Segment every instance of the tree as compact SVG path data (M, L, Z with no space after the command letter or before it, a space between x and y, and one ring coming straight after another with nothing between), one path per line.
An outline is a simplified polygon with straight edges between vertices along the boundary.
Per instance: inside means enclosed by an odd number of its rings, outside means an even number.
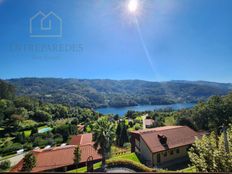
M125 121L121 122L120 122L117 127L116 132L116 144L121 147L125 144L124 143L128 142L129 141L128 134L127 130L128 128L125 123Z
M15 138L15 141L20 143L23 144L25 143L26 138L24 132L20 132L22 133L18 133Z
M103 171L105 171L106 163L106 158L108 158L110 153L112 144L114 140L115 134L115 127L113 123L109 121L108 120L106 117L101 117L103 118L99 118L94 126L93 131L93 138L95 142L94 145L94 147L102 157L102 167Z
M76 164L76 168L78 168L78 166L81 160L81 151L79 146L77 146L74 151L74 160L73 158L74 162L75 166Z
M36 157L32 154L34 153L30 152L26 155L25 156L23 162L22 172L23 171L30 172L36 165Z
M14 86L9 84L2 80L0 80L0 99L13 99L15 95L15 88Z
M122 128L121 130L121 123L119 122L116 129L116 143L119 147L120 142L121 132Z
M196 166L197 171L204 172L228 172L232 171L232 126L229 127L227 131L227 139L228 141L229 142L225 143L225 139L223 134L217 137L215 133L213 132L208 136L204 136L200 139L197 139L194 144L192 148L190 148L189 155L191 161L194 166ZM226 149L226 143L228 146L229 151L227 150Z
M34 126L31 131L31 135L29 136L33 136L33 135L38 133L38 127L36 126Z
M35 121L44 122L51 121L52 117L52 115L45 111L41 110L36 110L34 118Z
M8 160L0 162L0 171L4 171L10 168L11 164L12 163Z

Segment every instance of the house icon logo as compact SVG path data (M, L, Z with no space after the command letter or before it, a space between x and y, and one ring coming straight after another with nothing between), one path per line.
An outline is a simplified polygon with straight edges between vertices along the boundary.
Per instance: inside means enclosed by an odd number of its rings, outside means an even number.
M30 38L31 37L62 37L62 20L56 13L52 12L52 11L47 14L45 14L41 11L40 11L30 18L29 27Z

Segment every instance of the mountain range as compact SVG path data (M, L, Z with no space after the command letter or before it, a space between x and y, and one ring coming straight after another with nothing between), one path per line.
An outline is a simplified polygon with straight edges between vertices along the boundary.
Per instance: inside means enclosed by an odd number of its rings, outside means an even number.
M194 103L200 100L205 100L213 95L224 95L228 93L232 90L232 84L228 83L221 83L202 81L176 81L158 82L154 82L139 80L110 80L106 79L102 80L96 79L92 80L86 79L72 79L50 78L21 78L17 79L13 79L5 80L15 86L17 95L22 96L26 95L40 100L46 102L68 104L68 105L93 108L106 107L116 107L151 104L161 104L184 103Z

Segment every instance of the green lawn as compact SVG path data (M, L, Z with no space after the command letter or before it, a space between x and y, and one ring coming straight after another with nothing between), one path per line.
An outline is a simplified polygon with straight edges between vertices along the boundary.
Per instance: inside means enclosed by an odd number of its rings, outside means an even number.
M87 166L83 167L69 171L67 172L70 173L83 173L87 172L87 167L85 167ZM94 170L97 169L101 167L101 162L97 162L99 163L95 163L94 166Z
M31 134L31 130L26 130L25 132L24 130L25 137L29 137Z
M12 157L16 156L16 154L12 154L10 155L5 156L1 158L0 157L0 161L8 159Z
M111 158L112 159L126 159L134 161L140 163L140 161L135 153L128 153L130 154L126 154L118 156Z
M113 159L125 159L134 161L140 163L140 161L136 155L135 153L129 153L131 154L126 154L111 158L110 157L111 161ZM87 167L83 167L81 168L75 169L67 172L70 173L77 173L75 172L79 173L82 173L87 172ZM94 169L97 169L101 167L101 162L97 162L99 163L94 164Z
M190 173L196 172L196 167L194 166L192 166L181 170L181 172Z
M31 130L28 130L24 131L25 136L28 137L31 135ZM38 131L44 128L51 128L49 127L45 125L46 126L42 126L38 128Z

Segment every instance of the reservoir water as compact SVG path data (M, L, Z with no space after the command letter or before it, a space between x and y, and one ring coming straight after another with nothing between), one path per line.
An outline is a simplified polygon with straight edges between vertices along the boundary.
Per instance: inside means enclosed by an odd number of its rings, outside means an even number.
M192 103L177 103L179 104L162 105L140 105L136 106L122 107L115 107L99 108L95 110L98 112L104 114L117 114L121 116L123 116L128 110L137 111L150 111L163 109L170 108L174 110L176 110L192 108L192 107L196 105Z

